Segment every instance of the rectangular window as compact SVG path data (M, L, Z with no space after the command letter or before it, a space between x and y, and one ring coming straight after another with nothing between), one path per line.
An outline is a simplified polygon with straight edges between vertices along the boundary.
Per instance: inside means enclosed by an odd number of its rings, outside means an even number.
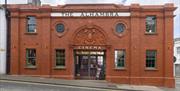
M115 50L115 67L118 68L124 68L125 66L125 50Z
M155 68L156 66L156 61L157 51L155 50L147 50L146 53L146 68Z
M26 66L29 67L35 67L36 65L36 50L34 49L26 49Z
M146 33L155 33L156 31L156 16L147 16L146 19Z
M63 49L59 49L57 50L56 51L56 67L64 67L65 65L65 50Z
M32 16L28 16L27 19L27 31L28 33L32 33L36 32L36 17Z
M180 47L177 47L177 54L180 54Z

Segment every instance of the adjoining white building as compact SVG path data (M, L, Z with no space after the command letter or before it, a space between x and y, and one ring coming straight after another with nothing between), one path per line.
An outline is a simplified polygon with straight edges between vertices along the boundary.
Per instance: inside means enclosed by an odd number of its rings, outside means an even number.
M176 58L176 62L174 63L175 71L175 76L180 77L180 38L176 38L174 41L174 55Z
M0 74L6 74L6 54L7 50L6 52L7 45L6 47L7 43L7 33L6 24L5 9L4 10L3 6L0 5Z

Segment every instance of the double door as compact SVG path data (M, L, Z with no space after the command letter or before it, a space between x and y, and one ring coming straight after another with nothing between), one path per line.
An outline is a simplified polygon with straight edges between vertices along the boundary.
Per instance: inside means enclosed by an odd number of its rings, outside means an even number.
M97 53L93 55L93 54L90 53L85 55L84 54L76 55L76 64L75 68L76 66L75 74L77 79L81 79L96 80L103 80L105 77L105 66L104 55L98 55Z

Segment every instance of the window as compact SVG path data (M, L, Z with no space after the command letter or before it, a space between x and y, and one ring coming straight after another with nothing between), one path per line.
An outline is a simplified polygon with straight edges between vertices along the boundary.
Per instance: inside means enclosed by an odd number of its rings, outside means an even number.
M32 33L36 32L36 18L32 16L28 16L27 19L27 31L28 33Z
M116 26L116 32L118 33L122 33L125 29L125 28L124 24L120 23L119 22Z
M146 53L146 67L149 68L155 68L156 66L156 57L157 51L155 50L147 50Z
M146 32L149 33L155 33L156 31L156 16L147 16L146 19Z
M180 47L177 47L177 54L179 54L180 56Z
M121 68L125 67L125 50L115 50L115 67L117 68Z
M26 66L29 67L35 67L36 65L36 50L34 49L26 49Z
M60 33L64 32L64 25L60 23L61 24L57 24L56 27L56 31Z
M64 67L65 65L65 50L61 49L60 50L56 50L56 67Z

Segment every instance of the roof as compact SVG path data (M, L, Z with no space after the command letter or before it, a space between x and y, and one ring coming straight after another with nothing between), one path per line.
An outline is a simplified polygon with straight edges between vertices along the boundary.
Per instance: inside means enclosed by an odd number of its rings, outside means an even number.
M121 8L123 6L124 7L128 7L121 4L65 4L67 5L63 5L62 8L65 9L75 9L73 8L80 9L114 9Z
M11 12L11 10L14 11L30 11L30 10L34 12L37 11L37 12L42 11L56 11L54 12L59 11L85 11L89 10L90 12L90 10L95 11L121 11L128 12L132 9L136 10L136 9L144 11L161 11L168 10L173 11L177 8L171 3L166 3L168 4L160 5L147 5L133 4L129 5L117 4L68 4L55 6L45 5L39 6L27 5L27 4L25 5L21 4L23 5L18 4L14 5L9 4L8 7Z

